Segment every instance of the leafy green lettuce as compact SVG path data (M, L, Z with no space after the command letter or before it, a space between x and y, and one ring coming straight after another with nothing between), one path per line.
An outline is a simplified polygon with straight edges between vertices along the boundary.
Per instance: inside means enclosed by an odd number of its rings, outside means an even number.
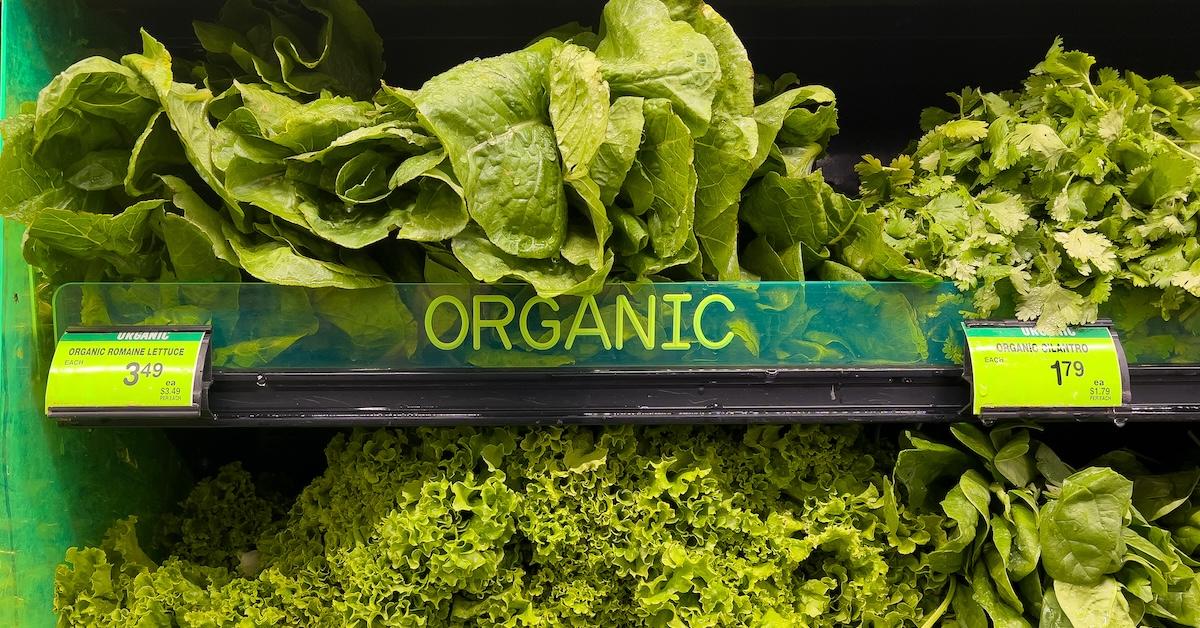
M600 31L555 30L520 51L459 64L412 90L378 84L383 71L381 38L354 0L229 1L215 23L196 23L203 59L178 59L149 34L143 34L143 51L120 59L87 58L58 75L33 107L5 123L0 171L15 182L0 195L0 214L30 226L25 255L50 287L69 281L230 281L243 277L290 286L367 289L392 281L421 279L528 282L541 296L593 293L607 279L798 279L823 276L884 278L928 275L899 268L905 261L880 235L878 221L824 185L812 167L837 127L833 93L819 86L795 87L789 77L758 90L747 52L729 23L702 1L614 0L604 8ZM786 213L804 223L832 225L803 243L779 240L757 204L800 185L813 193L794 196Z
M889 456L856 429L808 426L625 428L454 429L384 430L336 437L326 450L328 468L299 494L285 515L279 516L278 501L258 494L246 473L235 466L198 485L177 519L168 558L156 561L139 548L134 520L118 522L100 548L72 549L58 572L55 603L63 625L112 626L142 623L188 626L219 624L330 626L411 625L440 626L623 625L702 626L741 624L769 626L914 625L938 604L945 578L923 571L916 555L938 529L936 516L912 517L879 470Z

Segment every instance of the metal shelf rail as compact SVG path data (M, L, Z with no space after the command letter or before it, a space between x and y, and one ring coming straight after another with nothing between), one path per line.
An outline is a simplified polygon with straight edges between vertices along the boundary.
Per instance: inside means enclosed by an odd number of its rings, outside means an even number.
M405 371L365 370L215 371L204 414L198 418L83 416L59 419L69 425L129 427L241 427L486 424L644 423L863 422L913 423L969 420L970 391L959 367L861 368L724 369L596 369ZM1132 404L1118 410L1021 413L987 416L986 421L1032 417L1040 420L1165 421L1200 420L1200 366L1130 366Z

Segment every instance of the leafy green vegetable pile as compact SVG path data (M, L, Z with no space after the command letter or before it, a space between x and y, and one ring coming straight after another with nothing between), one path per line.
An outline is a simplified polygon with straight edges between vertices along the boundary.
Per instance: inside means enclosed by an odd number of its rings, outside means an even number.
M141 551L131 519L115 525L101 548L72 549L58 573L56 606L65 626L368 626L391 625L454 626L682 626L755 625L769 626L900 625L917 621L939 603L945 579L923 568L915 551L935 534L939 517L914 517L896 498L880 470L888 454L865 440L858 430L811 426L738 428L624 428L444 429L362 432L336 437L327 449L328 469L304 490L281 518L276 503L257 495L247 473L234 466L199 484L183 507L170 557L158 563Z
M1200 247L1197 243L1200 165L1200 87L1105 69L1093 73L1094 58L1055 45L1019 92L962 91L954 113L932 108L921 116L926 136L888 165L869 155L860 166L861 199L835 193L813 166L838 128L833 94L827 88L756 76L741 42L728 22L699 0L611 0L596 32L572 26L549 32L518 52L463 63L413 90L381 85L383 45L368 17L352 0L270 3L230 0L217 23L195 25L205 58L177 59L146 33L143 52L115 60L87 58L58 76L28 111L5 122L0 215L28 224L24 255L44 276L43 294L67 281L237 281L245 277L307 288L369 288L392 282L525 282L543 296L596 293L604 280L949 280L974 293L974 314L1036 319L1046 329L1114 317L1133 361L1196 361L1200 351ZM275 330L294 339L313 333L304 329ZM320 322L346 318L317 311Z
M56 605L62 626L370 626L377 625L926 626L1001 627L1200 626L1200 468L1156 475L1135 455L1119 450L1074 470L1023 427L1005 426L986 433L968 424L954 427L955 446L910 433L898 453L855 427L795 426L740 427L455 429L383 430L335 437L326 452L329 467L291 502L258 491L251 476L235 464L198 484L170 525L164 560L155 560L140 548L135 519L118 521L99 548L71 549L57 574Z
M1200 518L1199 467L1168 474L1152 474L1142 459L1125 450L1107 454L1076 471L1024 428L1000 427L986 434L971 424L952 428L957 448L910 434L911 447L899 453L895 471L896 481L907 488L908 503L913 512L925 513L940 499L939 510L946 518L923 562L933 572L951 576L943 608L954 621L948 625L1012 627L1032 626L1073 628L1200 625L1200 539L1197 535Z
M870 155L858 166L864 199L882 214L890 242L922 267L974 291L976 314L985 317L1015 303L1015 315L1053 329L1097 319L1099 306L1109 303L1123 328L1145 338L1157 334L1144 326L1154 318L1181 318L1193 337L1200 328L1200 246L1197 242L1197 216L1200 204L1200 86L1181 85L1168 76L1148 80L1132 72L1093 71L1094 58L1081 52L1066 52L1057 41L1019 92L989 93L968 89L956 96L957 110L926 109L920 121L926 133L910 152L885 165ZM1161 337L1138 351L1159 360L1169 357L1171 347Z
M513 53L467 62L431 79L417 91L382 85L382 42L365 13L351 0L264 4L235 0L226 5L217 24L197 24L196 33L207 54L200 62L176 59L153 37L143 33L144 51L115 61L97 57L79 62L54 79L29 111L6 122L0 172L9 183L0 195L0 215L28 224L25 256L54 285L77 280L238 280L244 273L261 281L309 287L367 288L393 281L525 281L543 295L594 293L605 279L802 279L808 271L821 278L923 276L883 243L881 223L855 202L834 194L811 166L838 127L833 93L821 86L793 87L793 78L757 82L745 49L727 21L698 0L613 0L604 9L599 32L562 28Z

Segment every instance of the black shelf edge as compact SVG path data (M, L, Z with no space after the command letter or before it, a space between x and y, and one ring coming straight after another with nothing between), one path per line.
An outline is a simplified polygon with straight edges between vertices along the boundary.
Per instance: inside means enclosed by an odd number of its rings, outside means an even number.
M58 419L62 424L98 427L310 427L537 424L822 422L923 423L974 420L968 413L969 391L959 367L865 368L629 370L467 370L411 372L374 370L215 372L208 399L209 414L203 418L79 417ZM1158 421L1200 421L1200 366L1131 366L1132 405L1114 414L1091 411L1050 415L1042 412L1031 417L1045 420Z

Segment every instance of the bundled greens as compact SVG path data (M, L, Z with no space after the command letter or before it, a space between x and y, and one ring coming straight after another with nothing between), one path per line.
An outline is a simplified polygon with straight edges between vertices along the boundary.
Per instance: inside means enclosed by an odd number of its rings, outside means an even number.
M72 549L58 573L55 604L64 626L362 626L399 625L444 626L772 626L913 625L938 604L945 579L922 568L915 552L937 532L938 517L912 517L880 471L888 456L857 429L810 426L737 428L624 428L445 429L362 432L336 437L327 449L328 468L301 492L281 519L277 501L258 495L245 472L234 466L199 484L182 507L169 557L158 562L140 549L134 521L125 519L111 530L101 548Z
M337 436L325 451L329 466L292 501L256 487L254 479L236 464L199 483L170 521L163 560L144 552L134 518L115 524L100 547L71 549L57 573L56 604L62 626L358 626L385 625L461 626L917 626L1200 627L1200 468L1150 470L1149 462L1127 451L1113 451L1075 469L1020 425L983 430L966 424L953 427L953 446L920 434L906 434L898 452L854 427L809 426L379 430Z
M1200 209L1200 87L1179 84L1168 76L1151 79L1110 69L1092 70L1096 59L1082 52L1065 51L1057 41L1019 92L987 93L970 88L955 96L957 110L926 109L921 120L925 133L913 150L885 165L870 155L859 165L864 199L882 216L889 241L921 267L974 291L975 315L1010 314L1055 329L1096 320L1102 306L1109 305L1119 325L1147 339L1156 333L1145 325L1153 319L1179 318L1193 336L1200 328L1200 246L1197 242L1197 213ZM1172 352L1159 340L1139 351L1162 361Z
M206 56L198 61L174 58L160 42L143 32L143 51L115 61L97 57L79 62L56 77L27 111L6 121L0 171L10 183L0 195L0 215L28 224L24 255L52 287L68 281L235 281L245 276L282 285L360 289L395 281L526 281L542 296L594 293L606 279L763 279L927 277L884 243L881 224L857 203L833 193L812 165L838 127L833 93L819 86L795 87L794 77L757 81L744 47L728 22L701 1L613 0L605 7L598 32L559 28L520 51L458 65L413 90L382 85L382 41L363 10L350 0L266 3L231 0L216 23L195 25Z

